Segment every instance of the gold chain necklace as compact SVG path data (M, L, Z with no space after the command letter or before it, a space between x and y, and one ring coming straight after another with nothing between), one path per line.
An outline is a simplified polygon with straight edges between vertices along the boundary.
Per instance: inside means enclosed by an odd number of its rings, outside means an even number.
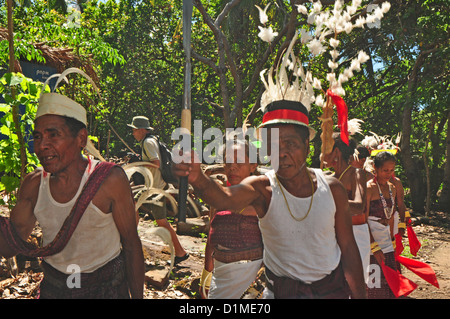
M307 174L311 183L312 188L312 192L311 199L308 210L305 216L301 218L297 218L293 215L291 211L282 187L280 183L276 174L275 175L276 180L279 187L280 188L287 207L290 214L293 219L297 221L301 221L305 219L309 214L312 207L313 200L314 194L314 184L310 175L308 171L307 170Z
M339 177L338 180L342 180L341 179L350 167L352 167L350 164L343 172Z

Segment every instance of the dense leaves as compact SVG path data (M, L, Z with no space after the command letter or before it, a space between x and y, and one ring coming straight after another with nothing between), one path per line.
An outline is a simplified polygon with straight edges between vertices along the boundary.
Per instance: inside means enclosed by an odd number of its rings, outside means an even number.
M41 91L42 84L26 78L21 74L7 73L0 80L0 91L6 103L0 104L0 114L4 114L0 120L1 126L0 133L7 138L0 139L0 172L2 172L0 183L0 191L5 191L13 196L10 203L14 203L15 191L20 184L20 177L17 173L21 171L20 150L17 130L20 129L26 143L32 140L30 129L32 126L37 107L37 104ZM37 158L28 147L26 151L28 166L24 172L31 172L38 164ZM13 120L12 111L12 106L24 106L21 113L20 128L16 128ZM0 203L4 205L4 199L0 198Z
M37 1L18 2L14 10L15 52L18 58L44 63L40 50L35 50L31 43L44 42L55 47L69 47L74 49L76 54L92 65L98 75L103 100L97 98L93 90L78 79L61 89L90 108L90 133L98 137L100 151L111 156L120 154L127 149L112 131L109 122L126 142L133 146L135 142L127 125L135 115L147 115L164 141L171 145L171 133L180 123L180 111L183 94L184 63L182 19L182 1L169 0L137 1L128 0L108 1L77 1L83 12L75 14L70 7L66 11L55 2ZM338 69L344 69L361 49L372 57L345 86L349 117L363 119L363 133L375 132L380 135L394 135L403 132L397 175L402 178L407 191L407 202L418 212L424 211L427 193L435 204L441 203L441 209L448 209L450 194L450 168L448 163L449 71L449 19L446 0L390 0L391 8L382 20L380 28L362 28L340 37L342 49ZM290 1L214 0L209 1L195 0L192 24L192 107L193 119L201 119L204 127L240 127L247 116L250 124L257 124L262 113L255 112L259 105L258 97L261 92L259 72L275 63L297 29L308 28L305 16L298 13L296 5L311 6L307 0ZM263 42L258 37L259 15L255 4L263 8L268 4L269 24L280 33L271 44ZM324 70L329 57L319 57L309 66L317 75ZM320 149L320 138L311 142L311 164L317 166ZM8 51L6 40L0 43L0 58L3 65L7 65ZM311 111L312 125L319 130L320 107L313 107ZM2 27L6 26L5 1L0 1ZM296 45L295 53L309 59L308 52ZM369 1L364 1L357 12L364 14ZM322 4L329 7L334 1L323 0ZM431 187L428 192L425 186L429 180ZM98 104L102 112L92 107ZM364 136L355 136L360 141Z

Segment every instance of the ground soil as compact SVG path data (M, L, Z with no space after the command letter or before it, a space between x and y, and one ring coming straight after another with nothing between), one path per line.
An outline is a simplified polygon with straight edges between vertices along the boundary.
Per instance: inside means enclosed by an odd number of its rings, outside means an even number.
M437 276L440 288L432 286L407 269L402 268L402 274L419 285L406 299L450 299L450 223L448 217L442 213L431 213L429 217L415 218L413 228L422 245L416 257L408 253L408 239L404 237L405 253L406 257L420 260L431 265ZM157 287L146 282L144 298L149 299L200 299L198 284L204 261L204 251L206 239L201 236L194 236L180 235L179 239L184 247L189 253L190 257L172 269L168 282L162 287ZM38 263L34 261L25 261L19 258L19 272L16 278L11 277L4 259L0 260L0 299L27 299L36 298L39 282L43 277ZM149 249L145 249L146 265L146 270L163 269L170 269L167 263L170 259L170 251L167 246L158 236L152 235L150 230L156 225L150 220L146 221L141 219L139 226L139 234L144 245Z
M419 285L407 298L420 299L450 299L450 220L448 214L440 213L430 213L429 217L418 218L415 222L414 230L418 238L422 245L416 257L406 254L406 257L416 259L425 262L430 265L435 272L438 280L439 288L437 288L423 280L410 271L402 267L402 274ZM407 241L406 237L403 241L406 247Z

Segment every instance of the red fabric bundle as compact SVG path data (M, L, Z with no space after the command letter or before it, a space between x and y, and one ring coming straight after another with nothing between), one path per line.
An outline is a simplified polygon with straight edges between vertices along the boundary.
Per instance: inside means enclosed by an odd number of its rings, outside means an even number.
M395 255L395 259L401 264L424 280L438 288L439 286L436 275L432 268L427 264L419 261L404 257L400 255L403 251L404 247L402 241L402 237L398 232L395 236L396 244ZM396 297L405 296L411 293L418 286L416 284L396 271L383 264L382 269L387 282ZM410 245L410 250L413 255L416 256L418 250L420 249L421 245L411 226L408 226L408 237Z
M421 244L418 239L412 227L411 226L407 226L407 233L409 241L410 251L414 256L417 256L417 253L421 247Z
M399 271L394 270L382 263L381 267L382 267L383 272L387 282L392 291L397 298L401 296L406 296L408 295L417 288L417 284L416 284L410 280L399 273Z
M333 93L331 90L327 90L327 95L328 95L332 98L333 102L336 106L337 113L338 117L338 126L340 130L341 134L340 136L342 141L347 145L349 145L348 119L348 109L346 104L342 97Z
M395 236L396 245L395 250L395 255L397 256L401 254L403 252L404 248L402 241L402 237L399 232Z
M415 260L401 256L397 256L396 258L400 263L420 277L429 283L433 285L438 288L439 288L439 286L435 272L433 270L428 264Z

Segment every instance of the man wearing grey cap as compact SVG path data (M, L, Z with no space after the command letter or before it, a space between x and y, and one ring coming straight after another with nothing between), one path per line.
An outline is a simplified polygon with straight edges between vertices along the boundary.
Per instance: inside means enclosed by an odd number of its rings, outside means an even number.
M140 144L142 150L141 155L142 161L151 163L147 167L153 175L153 182L152 187L162 189L166 188L167 184L162 177L160 169L161 162L160 161L161 156L160 154L158 141L156 136L152 134L153 129L150 125L149 119L144 116L135 116L132 121L132 123L127 125L133 129L133 136ZM167 220L167 210L165 201L163 201L163 206L151 205L151 213L158 226L165 228L170 232L171 238L174 245L175 253L175 258L174 263L175 265L187 259L189 255L182 246L175 231Z
M44 93L40 100L33 133L35 152L42 166L25 177L18 194L18 201L10 215L10 219L0 217L0 255L9 257L19 253L28 256L43 257L42 266L45 275L40 286L40 298L76 299L113 298L142 298L144 282L144 261L141 243L137 233L135 208L127 176L121 168L111 163L94 160L83 156L82 151L88 142L86 111L83 106L64 96L56 93ZM43 232L43 248L33 247L26 241L32 232L37 221Z

